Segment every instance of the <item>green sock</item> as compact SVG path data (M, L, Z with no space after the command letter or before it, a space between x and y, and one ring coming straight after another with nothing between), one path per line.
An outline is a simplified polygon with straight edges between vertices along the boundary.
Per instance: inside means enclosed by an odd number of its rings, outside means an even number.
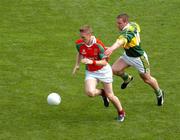
M162 90L160 88L154 91L157 97L161 96L162 94Z
M124 72L121 76L121 77L125 82L129 80L129 74L125 73Z

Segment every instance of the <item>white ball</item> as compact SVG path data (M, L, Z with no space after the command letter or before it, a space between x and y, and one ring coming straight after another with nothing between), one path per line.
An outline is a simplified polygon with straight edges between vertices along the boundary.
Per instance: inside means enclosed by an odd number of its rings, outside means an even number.
M61 101L61 98L59 94L55 93L50 93L47 98L47 101L49 105L59 105Z

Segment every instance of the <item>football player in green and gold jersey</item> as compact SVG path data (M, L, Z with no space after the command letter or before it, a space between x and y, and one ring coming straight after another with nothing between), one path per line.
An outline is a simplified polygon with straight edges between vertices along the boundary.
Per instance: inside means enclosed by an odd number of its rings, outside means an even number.
M137 23L133 22L129 22L129 16L125 13L118 15L116 19L117 26L120 31L120 34L115 43L105 51L105 55L110 56L114 50L115 50L120 47L122 47L125 51L123 55L119 58L116 61L113 65L112 68L114 74L121 77L124 81L121 86L122 89L125 89L129 83L133 80L133 77L125 72L125 69L131 66L135 67L139 72L140 76L143 80L144 82L148 84L153 88L157 98L157 105L159 106L163 105L164 99L164 93L160 88L157 81L154 77L151 76L150 71L150 66L146 52L142 49L141 45L140 36L140 27Z

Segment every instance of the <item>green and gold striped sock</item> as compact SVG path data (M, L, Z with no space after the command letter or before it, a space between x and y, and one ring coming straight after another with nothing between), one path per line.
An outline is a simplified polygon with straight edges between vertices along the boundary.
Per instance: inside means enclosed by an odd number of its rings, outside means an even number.
M129 74L125 73L124 72L121 76L121 78L125 81L123 82L128 82L131 78L131 76Z
M154 91L157 97L160 97L162 94L162 90L160 88Z

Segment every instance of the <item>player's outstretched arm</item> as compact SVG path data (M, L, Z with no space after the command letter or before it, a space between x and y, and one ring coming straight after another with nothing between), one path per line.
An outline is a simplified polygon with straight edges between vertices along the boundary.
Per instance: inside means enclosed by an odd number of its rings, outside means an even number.
M81 55L78 53L77 52L76 58L76 62L74 67L73 70L72 74L74 75L75 74L78 69L79 71L79 67L81 59Z
M124 46L124 45L126 42L126 40L122 38L123 39L117 39L116 41L111 47L107 48L107 50L103 53L107 56L110 56L112 53L114 51L118 48L122 46Z

